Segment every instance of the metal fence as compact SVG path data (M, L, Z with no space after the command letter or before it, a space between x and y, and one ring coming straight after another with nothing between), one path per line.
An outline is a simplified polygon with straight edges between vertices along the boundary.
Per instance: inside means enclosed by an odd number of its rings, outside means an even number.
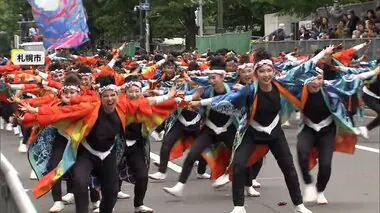
M224 48L233 50L239 53L246 52L250 51L249 50L250 40L252 34L253 33L251 31L240 33L228 33L220 34L205 36L197 36L196 39L196 47L198 48L199 52L207 52L208 47L209 48L214 51Z
M260 48L264 48L268 51L274 56L276 56L281 52L291 52L298 48L300 54L310 54L315 52L316 50L321 49L331 44L338 44L342 43L344 48L349 48L364 42L364 40L358 39L332 39L328 40L309 40L305 41L291 40L272 42L255 42L251 43L251 49L254 50ZM368 60L376 59L380 58L380 38L372 39L371 45L370 44L366 53Z
M124 54L131 56L134 56L136 52L136 42L128 42L128 43L121 53ZM114 48L118 48L123 44L121 43L113 43L112 46Z
M1 152L0 155L0 212L3 213L37 213L37 212L30 199L26 193L18 176L17 172L14 168Z

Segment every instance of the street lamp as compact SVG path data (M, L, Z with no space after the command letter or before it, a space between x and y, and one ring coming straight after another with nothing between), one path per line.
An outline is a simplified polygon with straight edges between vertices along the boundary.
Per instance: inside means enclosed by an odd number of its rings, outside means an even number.
M140 29L140 33L139 37L140 47L144 37L143 36L143 11L140 5L142 5L142 1L140 0L139 1L139 5L136 5L134 8L134 10L135 12L139 11L139 15Z

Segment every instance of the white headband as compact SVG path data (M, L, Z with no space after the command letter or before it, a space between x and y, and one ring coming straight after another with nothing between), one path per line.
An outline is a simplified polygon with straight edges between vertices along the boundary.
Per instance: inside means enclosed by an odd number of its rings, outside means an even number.
M238 68L238 70L248 68L254 68L254 64L252 63L244 63L243 65L239 65Z
M224 70L217 70L219 69L213 70L209 70L209 69L202 72L205 74L218 74L224 76L226 75L226 71Z
M100 87L98 91L99 91L99 94L101 94L105 92L107 90L111 90L115 92L119 92L119 87L113 84L109 84L109 85L102 87Z
M256 63L254 67L254 71L255 71L259 68L265 65L268 65L272 67L273 68L274 68L273 63L272 61L268 59L263 59L265 60L262 60Z
M78 75L82 77L83 76L91 76L93 74L91 73L78 73Z
M142 87L142 83L138 81L132 81L124 84L125 88L129 88L133 86L135 86L141 89Z
M57 69L49 72L52 74L63 73L66 71L63 69Z
M318 67L315 68L316 70L319 74L323 74L325 72L323 70Z
M64 91L67 90L74 90L78 92L82 91L81 90L80 87L72 85L67 85L69 86L63 86L62 90Z

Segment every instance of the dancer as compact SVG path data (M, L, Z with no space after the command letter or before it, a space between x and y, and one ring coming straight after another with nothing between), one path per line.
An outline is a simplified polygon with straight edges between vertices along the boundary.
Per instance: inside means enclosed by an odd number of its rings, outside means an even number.
M244 184L246 180L244 173L246 169L246 165L256 145L265 144L269 147L283 173L292 201L295 206L295 211L301 213L312 213L304 206L301 193L298 179L292 156L284 133L281 127L280 117L288 116L292 109L290 103L286 103L284 97L295 105L300 105L294 96L285 88L286 82L294 82L295 78L301 78L309 73L313 74L312 70L315 66L319 59L333 51L334 47L330 46L311 60L289 71L286 77L283 76L274 78L275 73L273 63L270 59L270 55L264 50L258 50L255 55L255 66L254 70L257 80L253 83L235 92L222 96L206 99L199 102L195 102L194 105L211 105L211 108L228 114L236 113L236 109L244 108L247 114L241 121L234 148L232 167L232 187L234 207L232 213L245 213L244 202ZM226 111L226 106L233 107Z
M105 76L101 75L99 78L100 87L99 92L101 101L99 102L94 96L93 101L61 107L42 107L37 109L37 114L26 113L22 123L27 124L37 121L39 125L54 124L62 124L62 121L74 122L78 125L83 124L84 120L78 123L78 119L84 119L88 123L81 128L72 129L70 125L57 126L65 131L74 134L68 136L72 141L74 147L78 147L75 164L72 169L75 200L77 213L88 212L88 188L90 175L93 169L99 180L101 186L102 198L100 205L100 212L111 213L116 202L118 190L118 179L116 161L116 152L114 148L115 137L121 133L126 126L125 118L132 119L143 117L144 113L149 113L147 106L168 100L166 108L167 112L174 110L177 104L174 99L170 100L171 96L158 97L143 99L135 101L130 101L118 99L118 88L115 84L115 79L111 76ZM57 175L55 169L43 178L40 182ZM80 130L79 138L72 132ZM37 196L42 193L36 189ZM74 151L69 148L64 151ZM168 112L162 115L168 115ZM68 157L64 153L64 157ZM83 141L84 137L87 140Z
M370 131L380 125L380 76L378 73L369 83L367 86L364 86L363 91L363 97L362 97L364 102L369 108L373 110L377 113L377 117L368 124L365 126L359 127L365 138L368 139L368 131ZM377 71L379 68L378 66Z
M186 143L185 141L189 140L194 137L199 133L201 121L201 116L199 110L191 111L193 110L179 108L174 112L170 116L167 121L166 129L161 148L160 153L160 157L159 168L158 172L149 175L149 178L156 180L162 180L166 179L166 175L167 167L170 156L173 146L177 143ZM211 177L206 172L206 163L204 159L200 157L198 166L197 171L197 177L200 179L208 179ZM182 91L186 92L186 95L193 95L192 99L195 100L199 98L201 94L191 87L191 83L185 83L180 87ZM178 77L177 82L184 80L184 77ZM183 155L180 152L179 155ZM182 144L185 146L187 144ZM177 140L181 140L180 142Z
M201 153L213 144L223 142L227 148L231 149L233 140L235 136L236 128L235 126L239 120L235 117L222 114L210 109L206 109L205 120L205 124L200 131L191 147L183 165L183 168L178 181L174 187L164 187L164 191L171 195L178 197L182 196L184 188L192 169L195 161L200 157ZM210 64L210 70L207 71L209 82L212 86L207 87L203 96L209 98L215 95L221 95L227 93L231 88L224 82L225 70L225 65L224 58L219 56L220 57L212 57Z
M326 187L331 175L331 166L334 151L338 151L353 154L356 142L356 135L360 134L359 130L355 128L349 117L349 113L342 101L344 97L352 95L356 93L360 87L360 81L378 74L380 69L355 75L346 75L334 81L324 81L323 74L325 72L317 67L318 75L312 80L304 86L300 95L301 103L301 109L303 113L303 119L297 139L297 148L298 160L305 184L304 197L304 202L312 202L317 201L318 204L327 204L328 202L324 194ZM318 162L319 166L316 186L312 183L312 178L309 171L316 164L308 162L314 158L318 158Z

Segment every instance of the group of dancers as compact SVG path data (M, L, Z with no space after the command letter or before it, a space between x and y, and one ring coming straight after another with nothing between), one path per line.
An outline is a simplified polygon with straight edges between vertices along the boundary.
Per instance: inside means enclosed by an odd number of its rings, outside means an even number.
M181 157L188 149L177 184L172 187L163 187L165 192L176 197L182 197L193 167L198 162L197 177L201 179L211 179L215 188L223 187L231 181L234 208L230 213L245 213L245 196L259 197L257 177L263 164L263 159L270 149L282 172L292 201L297 213L312 213L305 207L304 202L329 203L324 193L331 175L333 151L354 154L357 137L368 138L368 132L380 125L380 73L379 60L365 61L355 59L360 50L369 46L367 42L346 49L332 45L317 51L313 55L299 56L297 52L283 53L274 58L264 49L238 55L233 52L220 51L201 54L195 52L186 52L179 57L163 54L137 56L133 59L119 54L125 45L111 51L101 51L98 55L90 57L75 55L60 54L61 50L52 55L46 56L46 67L20 67L6 61L0 67L0 96L1 128L5 125L8 130L21 128L22 136L19 151L26 152L33 171L38 181L32 192L37 199L51 190L54 203L49 212L61 212L66 204L75 203L76 213L88 213L90 201L92 212L111 213L118 199L128 199L129 195L121 191L123 181L134 184L134 202L135 212L153 212L152 208L145 206L144 201L149 179L166 180L168 161ZM302 195L292 155L282 127L287 123L291 114L297 112L301 114L299 131L297 137L297 156L305 187ZM359 118L364 104L376 112L378 116L366 126L355 127L354 114ZM162 142L159 161L153 163L159 170L148 175L150 163L150 143L154 139ZM311 176L309 171L319 165L316 182ZM67 182L67 194L63 196L61 179ZM206 166L210 167L211 175L206 173Z

